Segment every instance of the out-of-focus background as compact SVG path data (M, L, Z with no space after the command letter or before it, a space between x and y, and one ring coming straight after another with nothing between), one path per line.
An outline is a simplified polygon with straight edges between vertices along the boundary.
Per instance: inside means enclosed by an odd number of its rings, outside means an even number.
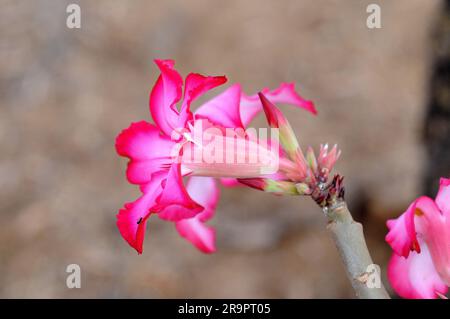
M155 219L150 221L143 255L139 256L124 242L115 226L115 215L122 204L139 196L137 188L127 183L125 176L126 160L115 154L114 143L116 135L133 121L149 119L148 94L159 73L152 60L156 58L174 58L182 75L192 71L210 75L227 75L229 83L240 82L247 93L293 80L303 96L315 102L319 112L317 116L282 105L302 144L338 143L343 152L336 169L346 177L347 198L356 219L364 223L369 246L376 263L381 264L383 273L391 251L383 239L386 233L385 220L399 215L415 197L426 192L434 196L437 175L449 175L449 102L448 75L441 80L436 60L448 58L449 19L443 20L444 2L435 0L361 1L357 0L283 1L236 0L224 1L114 1L9 1L1 0L0 7L0 297L85 298L131 297L162 298L168 297L351 298L353 294L334 246L325 229L325 219L321 211L308 198L281 198L248 189L224 189L216 217L212 222L218 233L217 253L205 256L178 236L172 224ZM65 266L79 263L82 273L82 289L67 289ZM366 8L372 2L381 6L382 29L368 29ZM81 6L81 29L68 29L66 7L72 2Z

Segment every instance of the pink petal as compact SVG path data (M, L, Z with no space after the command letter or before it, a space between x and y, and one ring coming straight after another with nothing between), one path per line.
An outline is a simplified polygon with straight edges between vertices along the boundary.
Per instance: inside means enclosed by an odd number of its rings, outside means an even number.
M396 219L387 220L387 224L389 231L385 238L385 239L390 245L396 254L406 257L409 255L410 250L415 250L420 253L420 247L417 241L415 227L414 222L414 218L415 202L413 202L408 208L401 216Z
M237 83L231 86L221 94L204 104L195 112L195 116L199 118L206 118L215 123L227 127L246 127L251 121L262 109L261 103L257 95L247 96L242 92L240 84ZM293 84L282 83L279 88L274 90L264 89L261 91L274 103L283 103L292 104L296 106L307 110L314 114L317 113L312 102L304 99L296 92Z
M274 90L270 90L266 88L261 91L272 103L282 103L291 104L300 108L302 108L314 114L318 114L312 102L304 99L295 91L295 87L293 83L282 83L278 88ZM262 109L261 102L257 94L251 96L247 96L244 94L242 94L240 106L240 113L242 122L245 128L251 121Z
M208 177L199 177L195 176L190 178L186 188L189 194L193 200L204 207L204 211L198 214L199 219L203 222L209 220L213 215L219 200L219 195L220 193L214 178Z
M407 258L393 254L389 263L387 273L389 281L396 293L405 298L418 299L432 299L438 297L437 292L441 294L446 294L448 289L444 282L443 283L435 269L426 244L422 242L420 242L422 249L421 253L412 252Z
M215 242L215 230L211 227L206 226L200 221L198 217L193 217L195 218L186 219L176 222L176 228L180 235L184 238L189 241L200 250L206 253L212 253L216 251Z
M161 135L159 130L153 125L144 121L132 123L130 127L122 131L116 138L116 149L119 155L130 158L127 170L127 177L130 183L140 184L144 184L150 181L152 174L161 170L163 165L171 162L171 151L175 143L165 136Z
M215 232L214 228L204 225L204 222L208 220L213 216L219 197L219 191L213 178L206 177L191 177L187 187L189 193L194 200L205 207L204 211L193 218L186 219L176 222L176 228L182 237L183 237L189 241L200 250L206 253L211 253L215 251Z
M216 124L220 125L227 128L240 127L240 128L244 127L241 121L240 110L241 88L239 84L234 84L222 93L200 106L195 113L195 118L205 118Z
M447 216L447 218L450 218L450 179L445 178L441 178L440 181L440 187L435 201L437 205L443 213L443 214Z
M179 112L176 108L176 104L181 98L183 81L181 76L174 68L174 60L155 60L155 62L160 69L161 73L151 92L149 104L152 117L156 124L167 136L171 136L173 130L183 127L180 124Z
M117 216L117 226L123 238L140 254L143 252L143 243L146 227L147 220L151 213L150 209L155 204L155 200L161 189L161 181L165 174L163 173L156 173L151 180L143 189L143 195L135 201L130 203L126 203Z
M185 124L192 116L190 110L190 106L193 101L208 91L226 82L227 80L225 76L205 76L198 74L194 73L190 73L186 78L185 87L185 91L183 103L180 115L181 116L180 123Z
M441 278L445 283L450 284L450 220L449 216L443 215L436 204L431 198L423 196L416 201L416 209L415 220L416 230L418 234L426 243L429 249L435 267Z
M157 204L152 209L156 211L161 219L173 221L179 221L179 220L193 217L203 210L203 207L194 201L187 192L183 184L181 173L181 166L178 162L171 165L167 178L162 184L163 190L161 194L156 200Z

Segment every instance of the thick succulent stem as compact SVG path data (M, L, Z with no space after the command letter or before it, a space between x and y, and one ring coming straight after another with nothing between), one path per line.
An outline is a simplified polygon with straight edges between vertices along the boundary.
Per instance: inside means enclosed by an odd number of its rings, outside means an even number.
M365 299L388 299L390 298L381 281L378 267L374 265L366 244L363 232L363 228L361 224L354 221L344 201L343 201L325 209L329 221L327 228L333 239L345 266L348 277L358 298Z
M350 212L344 200L344 195L343 178L337 174L329 185L321 184L313 191L312 197L325 213L328 219L328 223L327 228L333 239L341 257L346 269L347 275L358 298L365 299L388 299L390 298L383 285L380 278L379 267L373 263L364 237L362 225L354 221Z

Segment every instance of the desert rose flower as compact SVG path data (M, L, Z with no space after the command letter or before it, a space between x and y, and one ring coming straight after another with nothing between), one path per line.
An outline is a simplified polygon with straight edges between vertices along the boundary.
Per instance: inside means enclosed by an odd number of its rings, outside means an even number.
M450 179L441 177L439 190L435 199L423 196L415 200L401 216L396 219L387 221L389 232L385 238L393 250L393 254L388 266L388 278L393 288L401 297L418 299L423 298L429 299L438 297L446 294L450 283Z
M273 160L278 158L279 149L268 147L268 143L257 140L245 132L232 140L246 141L243 145L245 152L248 156L257 155L255 162L250 162L233 169L221 163L204 161L192 161L188 155L209 147L208 141L204 140L205 130L213 128L221 132L229 128L243 130L262 109L261 99L257 95L248 96L243 93L239 84L233 85L222 93L204 104L194 113L190 110L192 102L209 90L224 83L227 79L222 76L211 77L192 73L187 76L184 82L181 76L174 68L174 60L155 60L161 73L150 94L150 111L155 125L144 121L133 123L119 134L116 140L116 149L119 155L129 158L127 170L127 177L130 183L139 185L142 195L133 202L125 204L117 216L117 225L121 234L128 243L141 254L143 249L143 243L147 220L153 214L164 220L174 222L179 233L203 252L215 252L214 229L203 224L213 216L219 196L216 181L209 176L234 178L224 180L229 185L234 183L235 178L249 178L267 175L276 176L278 172L274 172ZM278 89L271 91L265 88L262 92L273 102L288 103L316 114L314 105L297 94L292 84L281 84ZM280 169L295 175L296 164L284 157L280 164ZM221 148L214 142L213 152L221 150L224 154L241 153L239 148L227 148L226 139ZM195 128L201 126L200 140L195 135ZM183 176L188 176L187 188L183 183Z

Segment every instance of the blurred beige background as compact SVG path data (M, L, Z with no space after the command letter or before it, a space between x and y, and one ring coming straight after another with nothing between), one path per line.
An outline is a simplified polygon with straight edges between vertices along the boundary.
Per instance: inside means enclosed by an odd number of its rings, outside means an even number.
M115 136L133 121L149 119L148 94L158 74L152 60L156 58L173 58L184 75L192 71L212 75L228 75L229 83L240 82L248 93L294 80L303 96L315 102L320 114L315 118L305 112L283 106L302 144L338 143L343 153L336 169L346 176L347 198L357 219L363 221L375 261L384 267L390 252L384 241L386 219L398 215L422 189L420 185L425 156L420 140L427 97L427 85L430 73L430 32L442 2L435 0L361 1L357 0L281 1L55 1L0 1L0 297L76 298L81 297L143 297L147 298L200 297L347 298L353 295L337 253L325 230L325 219L320 210L307 198L279 198L248 189L224 189L217 214L212 223L218 231L218 253L205 256L178 236L172 224L153 219L149 224L144 253L140 256L123 241L115 226L115 215L124 202L134 199L139 191L125 181L126 160L116 155L114 145ZM81 4L82 29L66 29L66 5L72 2ZM82 289L66 288L66 265L78 263L82 271ZM378 3L382 9L382 29L366 28L368 3Z

